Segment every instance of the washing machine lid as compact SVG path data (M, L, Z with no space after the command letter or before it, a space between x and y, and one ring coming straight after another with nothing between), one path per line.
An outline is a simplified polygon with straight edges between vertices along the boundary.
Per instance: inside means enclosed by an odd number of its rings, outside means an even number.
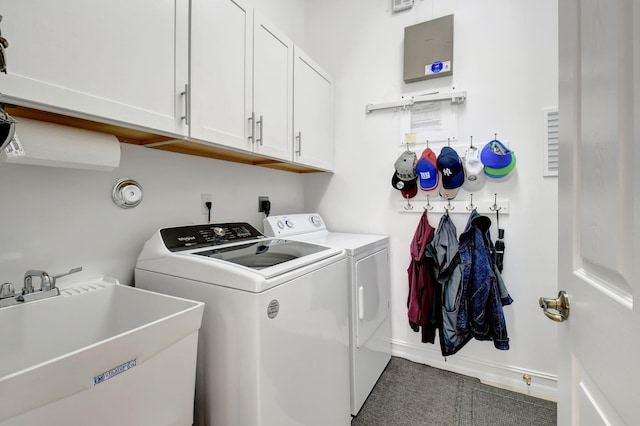
M327 250L327 248L319 245L299 241L279 239L262 239L243 244L231 245L200 251L196 251L191 253L200 256L204 256L209 258L222 260L257 270L260 270L308 256L314 255Z
M162 229L155 233L145 244L136 264L135 268L191 280L254 292L260 292L276 286L294 278L308 273L344 258L345 250L305 242L265 237L247 223L226 223L228 224L196 225Z

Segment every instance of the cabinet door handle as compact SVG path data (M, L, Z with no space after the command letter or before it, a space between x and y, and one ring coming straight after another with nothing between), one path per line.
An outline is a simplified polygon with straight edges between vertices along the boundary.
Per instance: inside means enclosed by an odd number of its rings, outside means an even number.
M302 145L301 130L295 138L298 140L298 149L296 152L299 157L301 154L301 147Z
M250 130L248 138L251 143L253 144L254 143L255 125L254 127L255 118L255 114L256 113L252 112L250 118L249 116L248 120L250 124Z
M263 145L263 117L261 114L260 117L256 124L259 125L259 138L256 139L256 143L257 142L261 145Z
M363 320L365 315L364 308L364 288L365 287L361 286L358 289L358 315L360 320Z
M190 125L190 98L189 85L185 83L185 88L183 92L180 92L181 96L184 96L185 102L185 106L184 110L186 114L182 116L181 119L184 120L186 125Z

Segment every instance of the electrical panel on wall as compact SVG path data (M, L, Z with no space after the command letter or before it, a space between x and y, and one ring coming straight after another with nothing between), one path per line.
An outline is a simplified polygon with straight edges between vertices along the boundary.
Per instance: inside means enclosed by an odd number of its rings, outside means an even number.
M405 29L404 50L404 82L409 83L422 80L452 75L453 71L453 47L454 15L449 15L404 28Z
M392 2L392 9L394 13L408 9L409 9L413 6L414 2L414 0L391 0Z

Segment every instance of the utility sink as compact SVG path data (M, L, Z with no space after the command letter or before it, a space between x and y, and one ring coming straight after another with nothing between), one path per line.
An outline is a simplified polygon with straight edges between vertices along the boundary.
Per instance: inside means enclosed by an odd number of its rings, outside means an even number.
M193 409L198 332L205 304L121 285L114 279L102 278L60 287L62 295L0 309L0 426L38 425L192 425Z

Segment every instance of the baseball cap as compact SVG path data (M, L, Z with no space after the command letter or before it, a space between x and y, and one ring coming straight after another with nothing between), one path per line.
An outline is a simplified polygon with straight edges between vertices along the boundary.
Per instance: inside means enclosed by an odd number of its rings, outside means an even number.
M481 162L487 167L493 169L502 169L510 165L512 161L512 152L503 143L495 139L487 143L483 148L480 155Z
M422 152L420 159L416 162L416 171L420 188L424 191L431 191L436 189L438 185L438 170L436 164L436 155L429 147Z
M447 146L442 148L436 162L441 178L440 196L446 199L453 199L457 195L459 188L464 184L464 169L461 159L453 148Z
M400 179L404 180L408 180L415 179L417 176L415 168L416 162L417 162L416 153L412 151L405 151L399 156L394 165L396 170L396 173Z
M479 157L480 153L477 147L472 146L466 150L464 160L463 162L465 171L465 180L463 186L464 189L470 192L478 191L484 186L486 180L484 167Z
M413 179L409 180L403 180L399 178L395 171L392 176L392 186L396 189L401 191L403 198L413 198L417 193L417 177Z
M413 198L417 193L417 176L415 168L416 162L417 160L415 152L409 151L407 150L400 155L394 164L395 168L394 174L392 176L392 186L396 189L401 191L403 198Z
M515 152L511 152L511 162L507 166L500 168L493 168L485 166L484 168L484 172L488 177L496 179L502 178L506 176L515 168L516 162L516 157Z

